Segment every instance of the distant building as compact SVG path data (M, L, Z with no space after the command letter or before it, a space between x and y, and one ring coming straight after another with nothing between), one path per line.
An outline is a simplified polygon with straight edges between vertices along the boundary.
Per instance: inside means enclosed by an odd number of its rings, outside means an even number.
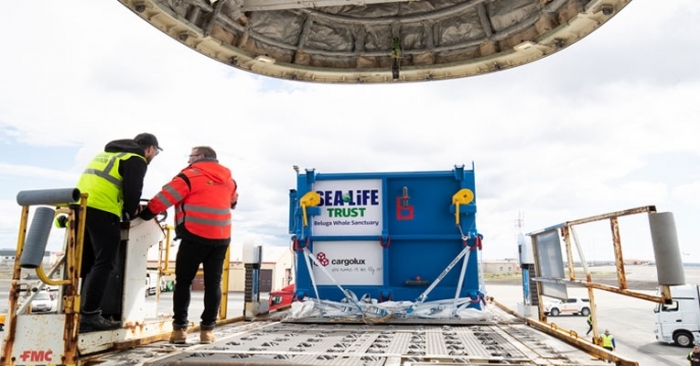
M16 249L0 249L0 264L6 265L9 264L14 264L16 256ZM63 253L55 252L45 251L42 263L45 268L50 267L58 260L63 256Z
M521 270L519 261L514 259L512 260L496 260L484 261L482 262L483 270L485 274L519 274Z
M269 292L273 290L280 289L293 282L293 256L292 251L289 247L262 245L262 262L260 272L260 292ZM242 260L242 256L243 250L242 245L230 245L230 252L229 275L229 291L244 291L245 287L245 264ZM148 262L148 268L154 269L158 268L158 250L155 245L149 253ZM168 269L174 270L177 251L177 245L170 249L168 264ZM200 273L193 282L192 288L195 292L203 290L203 278ZM170 279L174 279L174 277L169 275Z

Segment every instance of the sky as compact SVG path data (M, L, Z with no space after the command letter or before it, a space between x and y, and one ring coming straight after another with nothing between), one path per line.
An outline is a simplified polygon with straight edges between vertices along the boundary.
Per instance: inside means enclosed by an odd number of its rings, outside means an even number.
M155 133L164 150L149 166L142 197L148 199L185 166L192 146L209 145L217 151L221 163L230 167L239 186L240 202L233 216L233 243L239 244L252 235L265 245L288 246L288 191L297 184L292 165L327 173L451 170L456 165L475 165L478 231L484 235L484 259L517 258L517 231L528 233L563 222L653 204L659 212L673 212L684 262L699 262L700 250L700 148L697 121L700 111L700 72L696 66L700 55L700 3L696 0L657 1L635 0L593 34L555 54L526 65L481 76L442 81L380 85L325 85L275 79L233 69L188 49L145 22L117 1L37 1L7 3L0 16L0 110L0 248L15 248L21 211L14 198L20 190L73 187L86 164L110 140L132 137L141 132ZM624 258L654 259L646 215L637 215L620 220ZM614 258L608 223L580 229L579 237L588 261ZM62 243L53 234L47 249L59 252Z

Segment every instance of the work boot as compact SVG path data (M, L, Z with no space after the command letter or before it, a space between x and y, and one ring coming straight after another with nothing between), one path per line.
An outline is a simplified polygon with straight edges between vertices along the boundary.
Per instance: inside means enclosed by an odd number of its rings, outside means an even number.
M185 344L186 342L187 337L187 333L185 329L174 329L171 334L169 342L173 344Z
M119 329L121 326L121 322L108 320L103 317L102 316L100 311L92 313L82 313L80 316L80 333L84 333L96 331L101 331Z
M213 333L213 330L201 330L200 333L200 344L209 344L214 342L215 341L215 337Z

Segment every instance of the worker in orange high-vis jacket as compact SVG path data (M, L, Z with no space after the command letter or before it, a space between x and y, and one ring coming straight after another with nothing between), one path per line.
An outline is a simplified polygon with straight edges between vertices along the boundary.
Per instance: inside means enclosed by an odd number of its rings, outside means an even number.
M203 265L205 290L204 299L204 309L201 315L200 332L200 343L212 343L215 339L213 332L221 300L221 285L223 266L231 235L231 210L235 208L238 200L237 186L229 169L219 164L214 150L207 146L193 147L188 163L190 164L162 188L161 192L151 199L139 215L142 219L147 220L175 205L176 234L181 240L176 257L175 284L173 299L173 330L169 342L179 344L186 343L188 323L188 309L190 301L190 287L200 265Z

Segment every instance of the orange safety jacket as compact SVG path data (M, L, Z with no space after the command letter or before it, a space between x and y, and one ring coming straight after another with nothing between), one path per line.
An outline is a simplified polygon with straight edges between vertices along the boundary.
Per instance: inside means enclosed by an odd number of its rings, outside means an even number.
M161 213L175 204L175 220L177 228L184 228L187 232L203 238L216 240L223 239L231 239L231 209L235 206L237 199L237 186L231 175L230 170L218 163L216 159L206 158L193 163L184 169L167 184L162 189L148 204L148 209L155 214Z

